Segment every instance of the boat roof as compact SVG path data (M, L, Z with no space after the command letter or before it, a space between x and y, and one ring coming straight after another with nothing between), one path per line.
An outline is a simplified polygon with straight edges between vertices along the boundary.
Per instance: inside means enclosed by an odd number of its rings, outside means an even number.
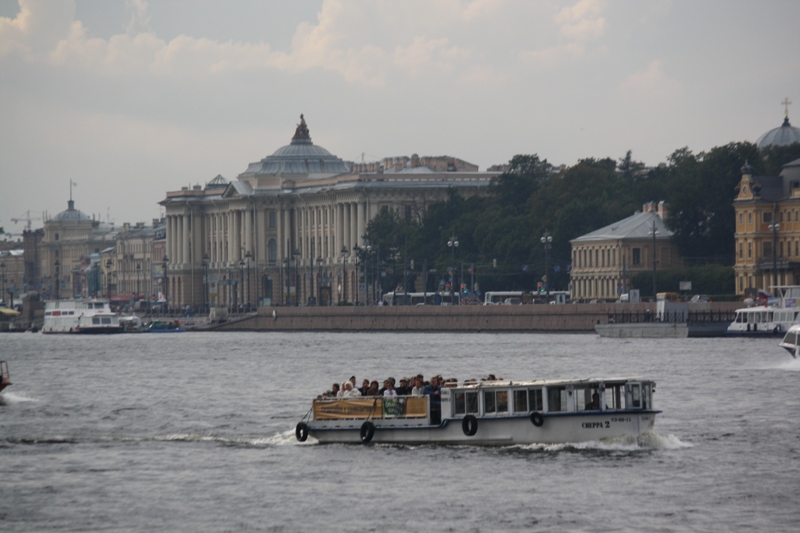
M636 377L615 377L611 378L607 377L605 378L590 378L568 379L545 379L523 380L506 380L478 381L474 383L465 383L454 388L479 388L521 386L547 386L577 384L586 384L602 382L609 383L607 382L652 381L652 380Z

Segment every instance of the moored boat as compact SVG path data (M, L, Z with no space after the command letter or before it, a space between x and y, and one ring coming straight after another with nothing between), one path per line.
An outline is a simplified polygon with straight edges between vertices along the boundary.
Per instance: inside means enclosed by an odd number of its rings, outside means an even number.
M10 376L8 368L8 365L6 361L0 361L0 392L12 384L10 381Z
M181 327L180 323L177 321L153 321L142 331L149 333L174 333L185 332L185 329Z
M496 446L541 443L545 444L590 441L628 437L636 438L653 428L657 411L653 407L654 381L641 379L616 378L600 379L467 382L459 386L440 389L441 398L438 402L427 396L333 398L315 400L307 415L296 427L296 439L302 442L310 436L322 443L336 443L467 444Z
M101 334L120 333L122 329L118 315L110 309L109 301L104 299L71 299L46 301L44 321L42 332L47 334L56 333L81 334Z
M800 286L775 286L770 288L779 291L779 296L772 298L761 290L759 300L760 304L742 308L736 310L734 320L728 327L726 331L728 335L756 336L777 335L784 335L800 318L800 309L797 305L800 300Z

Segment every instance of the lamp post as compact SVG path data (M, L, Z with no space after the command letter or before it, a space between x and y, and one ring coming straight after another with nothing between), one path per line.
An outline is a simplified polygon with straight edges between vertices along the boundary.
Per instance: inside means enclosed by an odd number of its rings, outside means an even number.
M459 245L459 241L458 241L456 236L451 236L446 245L451 248L451 268L450 266L451 274L451 299L450 304L453 305L454 304L453 291L456 284L455 277L455 253L456 249ZM405 287L404 292L405 294Z
M290 298L290 260L288 257L282 261L286 264L286 289L285 287L286 298L285 305L288 307L291 301Z
M240 289L241 295L241 299L240 306L244 306L245 301L244 292L244 270L245 262L242 258L238 263L240 270L241 287Z
M250 310L251 301L250 272L250 260L252 259L252 255L250 251L247 251L245 255L247 272L247 297L246 302L248 313Z
M656 228L656 223L653 219L652 228L648 234L653 236L653 260L652 258L653 265L653 301L657 301L657 266L656 243L656 239L659 234Z
M316 258L317 266L317 291L315 295L316 301L316 305L320 305L322 288L321 286L322 280L321 282L322 266L325 260L321 257Z
M0 281L2 284L2 292L0 292L0 297L1 295L4 301L5 299L5 273L6 265L3 261L1 264L0 262L0 271L3 271L0 275ZM6 307L10 307L7 304ZM12 305L13 307L13 303L12 301Z
M313 245L312 247L312 256L309 261L310 263L310 295L308 301L308 305L311 306L315 305L314 277L314 264L315 260L313 256Z
M359 304L360 280L360 275L359 256L362 250L362 249L357 243L354 247L356 263L355 274L356 272L355 293L355 305L358 306Z
M60 279L60 264L59 260L55 260L56 282L56 286L55 297L57 301L59 299Z
M299 250L295 250L293 254L295 262L295 283L296 285L295 306L299 306L300 287L299 278L299 260L300 254Z
M165 255L162 260L164 286L165 309L169 313L169 298L168 275L168 257Z
M203 273L204 295L203 302L204 308L204 312L208 312L209 295L208 286L209 288L208 279L208 271L210 260L209 254L205 253L202 260Z
M767 227L772 233L772 257L773 263L772 274L773 296L779 295L777 287L778 283L777 278L777 233L780 229L780 223L774 222ZM773 212L773 220L775 215Z
M343 290L342 301L347 302L347 295L346 284L347 280L346 263L346 257L349 251L344 245L341 250L342 257L343 261L342 264Z
M544 234L539 241L544 245L545 255L545 274L544 279L546 295L546 303L549 303L549 256L552 245L552 236L547 229Z
M138 302L139 298L140 285L141 269L141 263L137 263L136 268L137 275L136 294L136 299Z
M369 273L371 265L369 260L371 255L372 247L371 243L366 243L365 248L364 272L365 276L365 305L369 306L371 301L370 298L370 284L369 280L370 278Z
M106 292L105 290L106 298L110 298L111 294L110 287L110 282L111 270L113 263L110 257L106 262L105 266L106 268L105 272L106 286Z

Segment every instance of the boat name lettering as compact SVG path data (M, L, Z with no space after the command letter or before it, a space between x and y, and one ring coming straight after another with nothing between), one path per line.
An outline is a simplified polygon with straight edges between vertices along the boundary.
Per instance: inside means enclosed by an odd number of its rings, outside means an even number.
M368 414L374 410L374 405L362 406L344 406L338 405L334 406L326 407L324 406L320 408L320 412L327 414Z
M601 429L610 427L610 422L606 421L604 422L586 422L582 423L582 428L591 429Z
M611 420L613 422L631 422L631 417L612 417Z

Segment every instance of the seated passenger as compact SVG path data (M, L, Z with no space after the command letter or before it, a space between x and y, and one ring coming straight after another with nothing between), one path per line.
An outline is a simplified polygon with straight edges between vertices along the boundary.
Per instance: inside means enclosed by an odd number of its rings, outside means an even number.
M384 389L383 396L388 397L394 397L398 395L394 388L394 385L391 379L387 379L384 383Z
M359 390L354 388L352 383L349 381L344 382L344 391L341 397L347 398L358 397L362 396Z
M441 424L441 390L439 383L438 376L434 376L430 380L429 384L425 386L423 391L425 395L429 396L431 416L431 422L436 425Z
M398 396L407 396L411 394L411 388L409 385L408 378L400 378L400 386L395 389Z
M371 381L368 389L364 396L379 396L381 395L377 380L372 380L374 381Z
M600 408L600 400L599 395L596 391L592 396L592 401L587 404L586 406L586 410L599 410Z
M359 389L359 390L363 396L369 395L367 393L370 387L370 382L367 378L362 381L362 385Z
M415 377L415 384L411 391L411 395L416 397L420 397L424 396L424 389L425 385L423 376L424 375L420 374Z
M332 386L331 390L326 391L323 395L325 397L329 398L333 398L337 397L339 392L340 392L340 386L338 383L334 383Z

